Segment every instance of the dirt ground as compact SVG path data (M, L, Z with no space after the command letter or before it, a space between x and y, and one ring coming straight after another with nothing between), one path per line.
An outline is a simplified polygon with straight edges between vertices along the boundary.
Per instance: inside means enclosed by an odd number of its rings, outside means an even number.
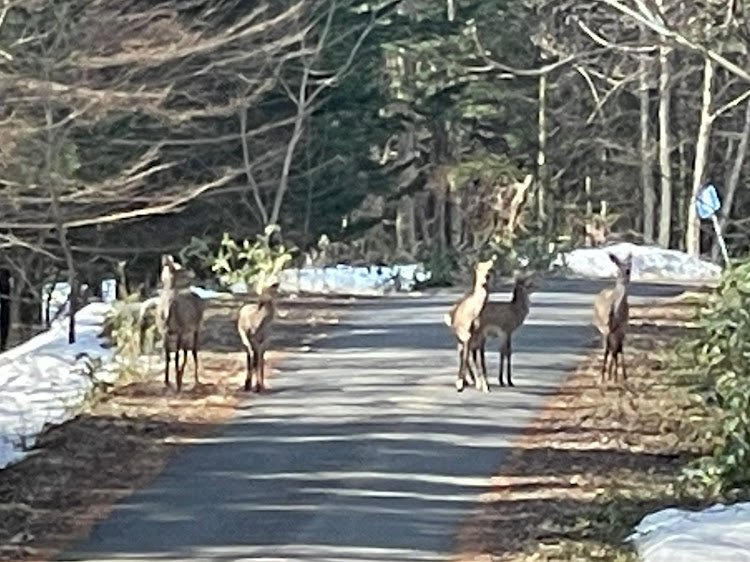
M698 505L693 499L677 496L674 484L681 469L697 452L697 422L705 413L690 395L691 382L679 377L666 363L668 350L690 329L690 320L706 294L689 293L658 306L631 307L631 333L627 342L626 359L629 369L627 383L599 383L601 359L599 350L566 382L517 442L513 453L506 459L476 513L459 532L459 561L505 562L595 560L618 561L635 560L635 553L623 541L644 514L671 505Z
M225 302L213 302L207 311L203 336L204 342L199 356L201 385L194 387L191 360L187 365L182 393L178 395L163 385L163 372L156 361L152 369L137 380L118 383L111 391L95 399L73 420L44 432L30 455L22 461L0 472L0 560L47 560L72 540L84 535L93 522L106 515L116 501L152 480L161 470L182 439L203 435L232 413L235 402L248 395L243 391L245 360L234 323L241 300ZM284 350L312 345L327 323L335 323L338 316L352 301L346 298L332 299L300 297L279 301L279 318L271 352L267 354L270 369ZM268 377L271 387L273 382L271 373Z

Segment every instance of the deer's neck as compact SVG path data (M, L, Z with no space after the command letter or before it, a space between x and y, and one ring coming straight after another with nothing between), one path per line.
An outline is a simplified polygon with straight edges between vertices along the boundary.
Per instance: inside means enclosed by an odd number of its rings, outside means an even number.
M628 285L623 279L618 278L615 285L613 293L612 306L614 310L618 310L627 299L627 289Z
M178 292L176 288L172 286L163 286L159 291L159 297L162 317L163 316L165 319L168 314L170 308L176 297Z
M487 301L488 297L488 293L486 285L487 281L486 279L475 279L475 281L472 293L470 294L470 298L480 305L482 305Z
M511 303L518 309L519 309L523 312L524 316L527 315L530 309L530 300L528 291L522 288L518 287L514 287Z

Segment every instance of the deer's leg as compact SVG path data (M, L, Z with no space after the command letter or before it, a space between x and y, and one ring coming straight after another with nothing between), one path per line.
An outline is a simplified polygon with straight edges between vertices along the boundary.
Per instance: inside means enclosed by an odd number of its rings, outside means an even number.
M169 379L169 367L171 358L170 355L170 347L169 338L168 334L164 336L163 344L165 356L165 363L164 380L165 386L170 386Z
M265 369L266 365L265 354L265 346L261 344L259 351L258 369L259 377L258 390L261 391L265 390Z
M511 341L511 337L509 334L506 341L505 352L507 360L507 383L509 387L513 387L514 383L512 381L511 372L512 352Z
M195 384L198 385L199 383L198 368L198 359L199 333L197 329L193 334L192 356L194 363L194 372Z
M619 352L617 344L613 342L614 345L610 344L610 355L609 374L608 378L614 382L618 381L617 380L617 372L619 360Z
M485 392L490 392L487 373L485 349L486 340L482 337L481 344L479 347L479 354L481 362L482 384L482 390Z
M475 374L479 371L479 350L476 346L472 346L470 350L470 362L473 366ZM475 376L474 381L476 388L479 389L480 387L480 378Z
M249 345L246 349L246 377L244 387L244 391L250 391L252 383L253 363L252 349Z
M476 378L474 370L472 366L473 356L473 342L471 337L470 340L465 343L466 350L466 361L465 363L466 371L468 374L468 378L464 375L464 381L469 382L473 385L476 381ZM476 363L474 360L474 367L476 367Z
M621 365L622 374L623 376L623 380L626 381L627 379L627 374L625 362L624 357L624 350L623 339L625 338L621 338L618 342L619 361Z
M253 377L252 388L254 392L260 392L262 383L259 380L262 375L260 371L263 360L262 355L262 347L256 344L252 344L253 350L253 358L252 363Z
M463 342L459 342L458 346L459 356L459 368L456 383L456 388L459 393L464 389L465 381L465 376L464 374L467 363L468 355L469 350L468 345Z
M466 371L468 375L467 380L471 385L475 385L478 380L477 374L475 372L476 362L472 363L472 351L469 345L467 343L466 364Z
M507 337L504 333L500 333L498 342L499 348L499 379L498 377L499 386L505 386L504 382L503 377L505 366L505 359L507 352Z
M607 362L610 351L609 344L609 339L605 335L604 342L604 350L602 366L601 373L601 383L605 382L605 377L607 373Z
M609 379L613 381L613 382L617 382L617 372L619 361L619 357L617 352L613 352L615 353L611 353L609 375Z
M178 393L182 387L182 383L184 367L185 361L187 357L183 349L183 362L180 366L179 359L180 352L183 347L183 343L182 334L178 332L176 339L175 361L176 381L176 386Z

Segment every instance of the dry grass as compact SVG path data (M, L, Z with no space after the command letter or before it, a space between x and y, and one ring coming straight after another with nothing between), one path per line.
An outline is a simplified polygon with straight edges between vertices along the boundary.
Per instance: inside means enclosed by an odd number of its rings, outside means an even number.
M179 395L164 387L162 370L155 369L135 381L123 382L88 406L76 418L44 432L31 455L22 461L0 472L0 560L47 560L73 539L85 533L92 523L107 514L114 502L149 482L160 472L181 439L203 435L231 415L236 402L247 395L240 390L244 381L245 360L234 323L241 301L225 303L213 303L207 312L203 350L199 357L202 364L200 386L194 387L191 362L186 366L184 391ZM322 325L333 322L346 300L301 298L279 302L280 319L273 349L280 349L305 345L313 342ZM268 353L271 366L280 353Z
M633 551L622 541L644 514L669 505L695 503L692 499L678 496L674 484L683 465L697 453L696 422L704 412L691 398L690 385L669 370L666 361L674 342L689 329L689 321L704 296L695 294L631 309L633 329L627 343L626 359L629 367L628 383L599 385L600 351L592 355L549 402L516 445L473 518L462 527L459 538L461 561L502 561L506 562L594 560L613 561L635 560Z

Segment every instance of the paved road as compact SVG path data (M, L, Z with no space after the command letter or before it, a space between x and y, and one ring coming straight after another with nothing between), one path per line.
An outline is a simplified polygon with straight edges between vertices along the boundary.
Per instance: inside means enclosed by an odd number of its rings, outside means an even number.
M469 388L459 395L453 385L457 363L453 340L441 317L457 294L417 298L405 297L365 301L311 351L290 354L272 380L273 392L247 400L234 419L213 436L183 448L151 485L119 504L109 518L94 528L89 540L77 545L58 560L313 561L397 561L448 560L453 549L456 531L499 466L513 438L595 340L589 323L592 297L599 284L559 281L533 295L531 314L514 341L514 389L496 388L496 353L487 356L494 390L488 396ZM633 287L636 295L676 294L674 286Z

